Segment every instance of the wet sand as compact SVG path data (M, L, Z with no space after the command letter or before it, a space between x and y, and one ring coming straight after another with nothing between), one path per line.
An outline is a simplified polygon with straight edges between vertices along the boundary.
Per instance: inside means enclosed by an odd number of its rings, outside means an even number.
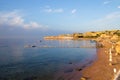
M91 60L86 60L85 63L69 63L69 66L67 66L62 69L60 69L60 71L55 75L55 79L53 80L80 80L80 79L82 76L82 70L84 70L84 68L91 65L92 62L93 64L93 60L89 61Z

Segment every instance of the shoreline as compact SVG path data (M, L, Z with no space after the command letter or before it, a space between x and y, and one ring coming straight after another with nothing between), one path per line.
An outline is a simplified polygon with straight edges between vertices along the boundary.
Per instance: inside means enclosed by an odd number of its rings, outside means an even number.
M117 80L118 75L120 78L120 71L119 73L120 69L120 30L105 30L107 31L102 31L92 32L94 31L82 33L65 34L64 34L56 36L48 36L44 37L44 39L59 40L70 40L68 39L73 40L93 40L97 42L96 46L97 50L96 55L97 55L97 59L93 61L94 62L90 64L92 65L86 66L83 70L79 71L82 73L82 78L80 75L79 78L77 78L81 80ZM77 79L72 79L75 80L77 80ZM79 75L81 74L76 74ZM73 80L71 79L69 79L71 80Z
M104 50L106 49L100 48L102 49L98 49L97 54L97 59L93 62L91 66L86 67L82 72L83 76L84 77L89 80L111 80L112 78L113 73L112 72L112 66L109 66L109 64L108 57L106 53L104 55Z
M94 40L98 42L98 44L96 48L97 48L96 55L97 56L95 60L91 63L87 65L83 68L80 68L81 70L77 72L74 71L74 69L72 75L71 73L66 75L66 73L63 77L65 78L60 77L61 79L68 80L68 79L73 80L115 80L119 79L117 78L120 74L120 56L115 54L117 53L116 52L114 48L115 47L113 43L112 43L110 39L107 39L103 40L102 38L102 42L100 39L100 41ZM110 61L110 54L111 52L112 60L113 61ZM79 40L81 40L80 38ZM57 80L59 80L58 78ZM101 46L102 45L104 46Z
M117 62L120 62L120 57L118 54L116 57L116 54L114 50L113 48L112 50L112 43L110 43L110 42L106 40L104 41L101 43L101 42L99 43L104 45L105 46L101 48L97 48L96 51L96 59L90 63L89 63L82 68L80 67L79 66L80 70L81 71L77 71L73 70L76 68L72 67L70 68L74 69L71 71L74 73L69 73L68 75L68 72L66 76L66 74L58 78L66 80L70 79L71 80L117 80L117 76L119 76L120 74L118 74L120 70L119 71L120 63ZM110 52L112 55L112 60L110 63L109 58L110 58L109 56ZM58 80L60 79L56 79L54 80ZM62 72L61 74L63 74Z
M114 51L110 51L112 52L112 62L109 61L109 49L111 49L111 44L107 42L104 42L105 46L105 48L98 48L97 53L97 59L92 63L93 64L89 66L84 69L83 69L82 73L82 77L81 80L84 80L82 79L87 80L116 80L117 79L116 76L120 74L118 74L120 65L118 62L120 61L119 55L116 56Z
M82 76L82 72L85 68L91 66L89 65L93 65L91 64L95 61L93 60L89 61L87 61L83 64L79 63L74 65L69 64L71 65L68 67L63 67L65 68L61 70L63 71L61 71L55 75L54 80L82 80L80 79Z

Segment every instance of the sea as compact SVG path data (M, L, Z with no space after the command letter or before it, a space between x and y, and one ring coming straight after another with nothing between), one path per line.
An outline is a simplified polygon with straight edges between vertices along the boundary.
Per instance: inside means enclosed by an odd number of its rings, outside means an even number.
M97 55L96 43L95 41L87 40L45 40L41 38L36 39L32 38L27 39L21 38L2 38L4 39L0 39L0 80L72 80L72 78L71 74L76 72L80 72L85 68L91 65L94 60L96 59ZM67 76L71 76L71 79L67 79L63 77L68 74L70 74ZM86 46L90 45L89 46L89 47ZM80 78L77 79L80 80ZM82 75L81 73L80 76ZM90 47L91 46L93 47Z

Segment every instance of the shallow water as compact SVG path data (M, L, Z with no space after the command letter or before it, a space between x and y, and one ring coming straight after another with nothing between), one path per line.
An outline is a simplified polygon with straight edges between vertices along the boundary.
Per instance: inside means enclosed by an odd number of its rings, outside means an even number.
M89 45L95 46L95 42L91 41L84 41L86 40L81 41L75 40L77 41L69 40L46 40L48 41L37 39L0 39L0 80L53 80L55 75L60 72L63 71L63 73L68 73L73 71L72 69L67 69L67 67L69 68L70 64L78 66L78 64L82 66L83 65L84 65L88 62L93 61L96 57L96 48L80 48L80 46ZM38 46L53 46L55 47L47 48L41 48ZM26 45L35 45L38 47L31 47L25 48ZM69 45L69 49L68 47Z

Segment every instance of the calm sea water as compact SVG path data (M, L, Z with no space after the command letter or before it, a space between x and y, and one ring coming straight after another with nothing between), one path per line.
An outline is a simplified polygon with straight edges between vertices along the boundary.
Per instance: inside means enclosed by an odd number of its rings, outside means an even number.
M80 48L80 46L89 45L95 46L95 42L91 41L85 41L61 40L49 40L45 41L45 40L40 41L40 39L0 39L0 80L53 80L55 75L61 71L62 71L66 73L72 72L72 70L66 70L69 66L74 64L75 65L80 64L78 65L83 65L88 62L93 61L96 57L96 48ZM38 47L31 47L25 48L26 45L35 45ZM40 46L53 46L50 48L40 48ZM64 79L60 79L58 80L62 80Z

